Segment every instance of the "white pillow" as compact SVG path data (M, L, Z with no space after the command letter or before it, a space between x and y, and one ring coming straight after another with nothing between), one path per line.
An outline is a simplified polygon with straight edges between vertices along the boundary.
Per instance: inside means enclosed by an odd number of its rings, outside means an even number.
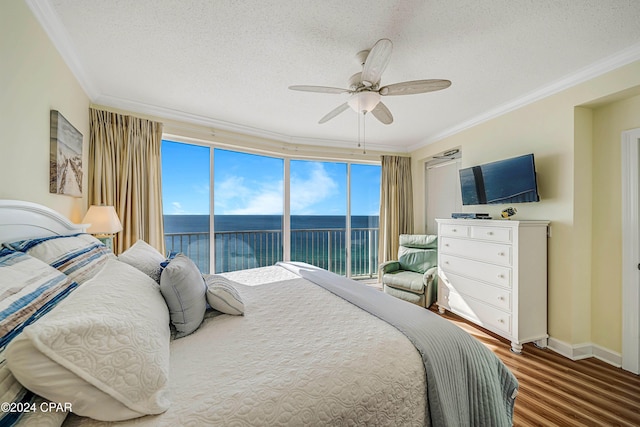
M158 283L160 282L161 268L160 263L165 262L165 257L153 247L143 240L138 240L137 242L124 252L118 256L118 260L126 263L136 268L146 274Z
M143 273L124 263L111 259L96 276L81 286L53 310L28 327L6 349L7 363L14 376L31 391L55 402L71 402L74 413L105 421L118 421L150 414L162 413L168 409L169 347L170 335L168 311L156 283Z
M225 314L238 315L244 315L244 304L236 288L235 287L236 283L222 276L216 275L206 275L207 293L206 295L207 301L212 308Z

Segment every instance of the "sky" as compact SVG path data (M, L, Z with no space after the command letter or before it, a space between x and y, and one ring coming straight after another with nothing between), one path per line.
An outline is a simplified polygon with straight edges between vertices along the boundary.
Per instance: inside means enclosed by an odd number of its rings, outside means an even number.
M214 203L216 215L278 215L283 213L283 197L284 159L211 148L214 152ZM208 214L210 192L210 147L163 141L162 148L162 170L163 214ZM345 215L347 207L346 197L347 163L290 160L291 190L290 205L291 215ZM380 166L351 164L351 215L378 216L379 210Z

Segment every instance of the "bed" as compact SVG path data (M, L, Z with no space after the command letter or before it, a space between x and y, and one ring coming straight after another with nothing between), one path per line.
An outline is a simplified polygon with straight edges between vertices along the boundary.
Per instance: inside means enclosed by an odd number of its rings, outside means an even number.
M458 327L427 310L389 296L373 288L303 263L287 263L219 275L204 275L204 295L198 294L196 305L205 309L196 325L190 325L185 316L176 321L175 304L164 292L165 278L177 273L172 268L179 256L158 266L158 253L132 263L125 254L115 257L84 233L85 226L73 224L49 208L29 202L0 200L0 295L5 299L21 291L7 279L23 276L4 272L2 265L29 264L20 274L36 274L58 284L53 296L32 314L3 329L11 330L0 346L0 399L27 402L10 414L0 412L0 424L85 426L316 425L511 425L518 384L514 376L490 350ZM76 251L69 242L92 245L79 262L67 260L66 254Z

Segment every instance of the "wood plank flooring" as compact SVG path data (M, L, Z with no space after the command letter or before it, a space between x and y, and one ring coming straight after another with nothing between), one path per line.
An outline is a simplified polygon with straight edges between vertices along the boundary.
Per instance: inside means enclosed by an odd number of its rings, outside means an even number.
M508 366L517 378L520 385L514 413L514 426L640 426L640 377L594 358L573 361L547 349L541 349L532 344L525 344L522 355L513 354L507 341L452 314L448 313L442 316L455 323L485 344Z

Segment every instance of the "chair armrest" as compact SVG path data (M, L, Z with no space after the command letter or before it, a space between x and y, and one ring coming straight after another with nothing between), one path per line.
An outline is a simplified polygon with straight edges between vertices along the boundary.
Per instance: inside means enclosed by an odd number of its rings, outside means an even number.
M423 282L425 286L429 284L430 282L434 282L434 284L437 280L437 266L435 266L430 268L424 273L423 278Z
M380 264L378 270L380 274L383 274L399 270L400 266L399 262L395 260L391 260Z

